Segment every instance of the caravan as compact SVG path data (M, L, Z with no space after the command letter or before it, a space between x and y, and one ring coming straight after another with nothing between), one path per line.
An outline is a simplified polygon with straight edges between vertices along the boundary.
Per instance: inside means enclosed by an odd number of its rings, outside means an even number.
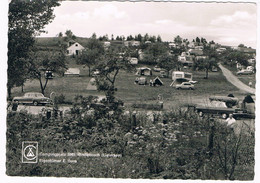
M181 71L173 71L172 74L172 80L175 81L177 80L175 79L187 79L188 81L192 81L192 73L185 72Z
M175 86L173 85L184 83L182 82L186 82L195 83L192 80L192 73L185 72L181 71L173 71L172 74L172 80L173 80L170 86Z

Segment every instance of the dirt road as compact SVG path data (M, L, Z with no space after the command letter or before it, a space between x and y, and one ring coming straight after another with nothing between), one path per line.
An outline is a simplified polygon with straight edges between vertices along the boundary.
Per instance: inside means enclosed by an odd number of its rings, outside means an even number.
M251 94L255 94L255 89L248 86L242 82L235 76L233 75L231 71L230 71L222 65L220 63L218 64L220 69L222 70L223 74L229 82L241 90L245 91L246 92Z

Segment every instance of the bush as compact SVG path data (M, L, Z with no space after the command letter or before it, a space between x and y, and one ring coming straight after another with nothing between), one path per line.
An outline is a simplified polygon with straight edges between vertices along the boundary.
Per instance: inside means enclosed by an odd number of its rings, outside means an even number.
M142 103L136 103L131 106L134 108L138 108L152 110L162 110L163 108L163 103L150 104Z

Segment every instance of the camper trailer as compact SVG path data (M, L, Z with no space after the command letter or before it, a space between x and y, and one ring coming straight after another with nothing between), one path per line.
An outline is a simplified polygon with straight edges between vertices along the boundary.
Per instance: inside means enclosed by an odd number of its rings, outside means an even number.
M181 71L173 71L172 74L172 80L175 81L177 79L187 79L188 81L192 81L192 73L185 72Z
M146 67L140 67L142 68L137 68L137 71L135 75L144 76L151 76L152 74L152 70L150 68Z

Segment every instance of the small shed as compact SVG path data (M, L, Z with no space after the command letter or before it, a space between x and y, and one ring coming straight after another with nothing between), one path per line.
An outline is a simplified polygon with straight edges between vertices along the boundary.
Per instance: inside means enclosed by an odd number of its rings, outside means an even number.
M151 76L152 74L152 70L150 68L146 67L139 67L141 68L137 68L137 71L135 75L144 76Z
M80 69L78 68L68 68L68 69L64 74L64 76L80 76Z

